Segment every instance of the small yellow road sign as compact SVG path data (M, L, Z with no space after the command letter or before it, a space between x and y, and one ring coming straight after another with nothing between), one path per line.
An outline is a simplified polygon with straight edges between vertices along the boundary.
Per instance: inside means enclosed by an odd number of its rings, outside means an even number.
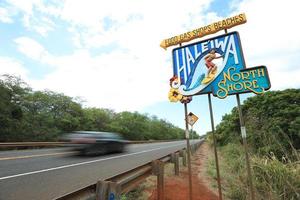
M190 112L187 117L188 124L192 126L195 124L198 119L198 117L194 114L191 112Z

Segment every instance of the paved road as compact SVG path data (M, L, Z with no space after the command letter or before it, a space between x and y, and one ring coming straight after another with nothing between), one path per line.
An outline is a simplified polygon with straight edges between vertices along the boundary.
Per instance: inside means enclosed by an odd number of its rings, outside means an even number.
M152 160L162 157L185 147L185 141L178 141L176 142L171 142L157 143L129 145L127 152L120 154L112 154L103 156L91 157L82 157L74 155L74 153L61 148L57 149L50 149L32 150L4 151L0 152L0 200L43 200L52 199L75 190L94 183L100 179L106 179L116 174L124 172L137 166L142 165Z

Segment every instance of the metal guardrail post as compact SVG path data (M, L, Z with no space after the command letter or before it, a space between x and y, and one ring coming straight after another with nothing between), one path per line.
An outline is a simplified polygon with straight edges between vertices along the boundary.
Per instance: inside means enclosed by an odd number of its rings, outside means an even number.
M182 164L183 162L183 150L180 150L179 153L179 157L182 157Z
M118 182L104 181L101 180L97 182L96 189L96 200L120 200L121 192L121 186Z
M179 176L179 154L177 153L175 153L175 159L174 163L175 171L175 175Z
M194 153L196 153L197 147L196 143L195 145L194 143L193 148Z
M174 163L174 171L175 175L177 175L178 177L179 173L179 157L178 153L172 153L171 156L171 162Z
M107 199L108 182L108 181L99 180L96 185L96 200L100 200Z
M190 146L190 152L192 156L193 154L193 148L194 147Z
M157 176L157 200L164 200L164 162L163 162L159 160L156 160L152 162L152 167L153 165L152 171L153 169L153 174Z
M187 165L186 160L187 162L186 157L186 150L182 150L182 156L183 166L186 166Z
M115 182L109 182L108 187L109 185L108 190L108 198L106 199L111 200L120 200L121 198L121 187L119 183Z
M179 150L179 156L182 157L183 157L183 150Z
M170 161L172 162L170 163L174 163L175 159L175 153L171 153L170 155L171 157Z

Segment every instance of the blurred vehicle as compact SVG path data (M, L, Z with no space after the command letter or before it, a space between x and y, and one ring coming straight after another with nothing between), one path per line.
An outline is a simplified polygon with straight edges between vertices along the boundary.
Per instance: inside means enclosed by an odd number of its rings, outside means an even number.
M116 152L124 152L126 147L127 141L123 139L123 137L116 133L107 132L85 131L77 131L64 135L63 140L64 142L68 142L67 146L72 148L72 149L77 151L82 155L91 155L106 154Z

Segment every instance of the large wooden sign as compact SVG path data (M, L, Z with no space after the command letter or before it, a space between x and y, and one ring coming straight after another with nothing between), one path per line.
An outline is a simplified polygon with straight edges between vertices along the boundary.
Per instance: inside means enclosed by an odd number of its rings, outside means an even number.
M243 53L238 32L233 32L222 35L202 41L176 48L172 51L173 63L173 76L179 77L178 80L178 93L184 96L188 96L212 93L215 97L224 98L229 95L240 93L253 92L257 94L262 93L270 88L270 83L267 70L264 66L246 69Z
M184 42L188 42L194 39L202 37L211 34L215 33L221 30L228 29L238 25L243 24L247 22L246 16L244 13L237 15L211 24L203 27L198 28L188 32L163 40L160 45L162 48L166 49L171 46L179 44Z

